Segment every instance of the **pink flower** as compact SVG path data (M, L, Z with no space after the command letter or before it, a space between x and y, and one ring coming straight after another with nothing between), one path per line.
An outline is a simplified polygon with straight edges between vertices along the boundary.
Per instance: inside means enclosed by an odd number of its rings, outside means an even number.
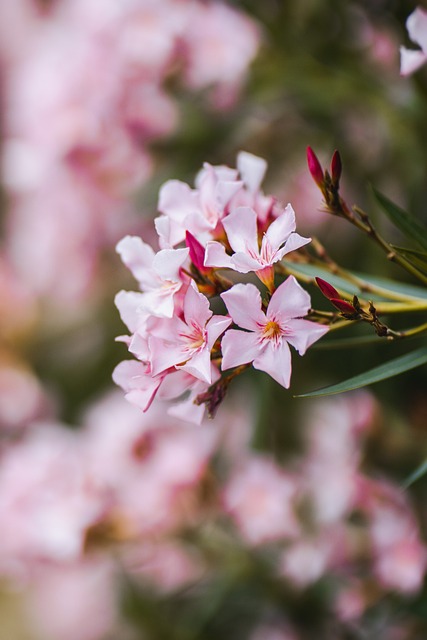
M306 349L328 331L328 327L300 318L306 315L310 307L310 297L297 282L292 275L281 284L272 296L265 314L262 309L261 294L253 284L237 284L221 295L234 322L246 332L229 329L222 339L222 369L226 370L244 364L252 362L254 367L267 373L285 388L289 388L291 373L291 357L288 342L303 356Z
M234 252L232 256L227 255L224 245L214 241L208 242L206 249L205 266L223 268L230 268L241 273L255 272L260 279L271 291L274 287L274 263L280 261L284 255L310 242L310 238L304 238L295 232L295 214L289 203L282 214L272 222L263 236L260 248L258 241L257 214L251 207L239 207L223 219L222 223L227 235L229 243Z
M174 296L181 289L183 282L180 276L180 270L189 253L189 248L177 249L168 249L160 251L156 254L150 246L142 241L140 237L126 236L117 244L117 251L120 255L124 263L130 270L139 283L143 293L140 298L140 305L151 314L172 318L174 311Z
M294 511L294 501L296 493L296 485L294 479L283 472L272 460L258 456L248 460L235 471L225 490L223 498L225 510L229 512L235 521L244 539L250 544L259 544L273 541L284 538L294 537L298 532L298 527Z
M216 340L231 323L231 318L222 316L213 316L208 299L198 291L193 281L185 294L183 311L184 321L176 316L170 319L158 320L153 328L148 341L151 357L151 372L154 377L172 367L182 369L188 373L210 384L212 380L210 352Z
M412 41L420 45L421 50L410 50L404 47L400 47L401 57L401 75L405 76L414 72L427 61L427 12L419 7L408 17L406 24L409 36Z
M195 237L207 240L211 238L211 233L228 211L227 208L231 198L241 189L243 183L238 179L236 170L221 166L214 167L206 163L196 179L196 189L191 189L187 184L177 180L170 180L165 183L160 190L158 208L162 215L155 220L156 229L159 235L161 247L167 247L174 246L185 240L186 231L190 231Z

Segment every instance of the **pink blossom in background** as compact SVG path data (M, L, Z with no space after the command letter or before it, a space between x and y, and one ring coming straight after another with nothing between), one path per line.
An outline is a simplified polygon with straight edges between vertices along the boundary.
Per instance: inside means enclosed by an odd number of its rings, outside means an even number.
M406 24L409 36L411 40L420 46L421 50L409 49L402 46L400 50L401 54L401 74L405 76L414 72L420 68L427 60L427 12L418 6L413 13L408 18Z
M116 628L119 616L115 583L116 576L113 563L104 556L66 565L50 565L39 568L33 577L33 582L28 591L27 611L34 627L41 633L44 640L99 640Z
M9 256L22 277L37 294L66 302L87 297L100 270L100 251L115 244L122 235L136 231L141 225L130 197L151 175L153 164L149 148L150 141L171 134L177 127L179 118L177 101L163 88L164 80L181 66L183 80L190 90L217 87L223 98L213 101L220 109L234 102L259 44L258 27L242 12L223 4L172 0L159 3L148 0L127 0L119 5L111 0L58 0L43 14L34 2L19 0L12 7L6 2L0 10L1 33L4 37L0 54L8 67L4 77L4 117L5 137L2 160L4 180L11 203L7 221ZM224 31L224 17L230 28Z
M267 458L252 456L236 467L232 476L224 491L223 501L225 510L230 513L244 539L249 544L255 545L278 540L291 539L297 537L299 532L295 511L295 500L297 493L297 480L283 471Z

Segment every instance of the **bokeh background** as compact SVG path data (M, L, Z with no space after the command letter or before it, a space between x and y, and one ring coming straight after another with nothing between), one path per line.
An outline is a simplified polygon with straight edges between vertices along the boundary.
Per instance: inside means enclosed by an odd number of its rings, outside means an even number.
M264 191L294 205L299 233L318 237L334 260L350 269L410 281L349 224L322 211L321 195L306 170L305 147L312 146L325 166L337 147L344 161L343 190L349 202L365 207L384 234L397 245L401 239L373 202L371 185L427 222L427 68L406 79L399 76L399 46L411 46L404 24L417 3L393 0L324 0L223 2L195 0L4 0L0 7L1 242L0 249L0 635L8 640L208 640L212 638L260 640L426 638L426 482L422 479L405 492L401 484L427 455L426 368L377 385L371 390L320 401L296 399L292 396L340 380L402 352L399 343L340 350L317 348L302 359L295 357L291 391L286 391L257 371L238 379L214 420L197 428L171 419L160 405L144 414L127 404L110 379L115 365L125 357L125 347L114 339L125 331L113 302L117 290L137 288L114 250L118 239L133 233L156 245L154 227L159 187L173 177L192 184L204 162L234 166L240 149L268 160ZM363 330L351 326L342 335L354 336ZM325 304L312 289L314 303Z

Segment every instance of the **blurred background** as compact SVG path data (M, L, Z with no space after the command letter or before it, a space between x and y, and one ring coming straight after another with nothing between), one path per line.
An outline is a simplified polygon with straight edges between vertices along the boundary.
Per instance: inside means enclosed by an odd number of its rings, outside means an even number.
M154 228L159 187L170 178L191 184L204 162L234 167L240 149L267 159L268 169L263 190L295 208L299 233L319 238L332 258L349 269L411 282L347 222L323 213L321 197L306 168L306 146L312 146L325 167L337 147L344 162L342 189L348 202L365 208L384 235L398 245L402 238L381 213L372 196L372 185L427 223L427 67L408 78L399 76L399 46L411 46L404 23L417 4L398 0L203 1L186 0L4 0L0 7L1 242L0 252L0 636L8 640L200 640L218 638L238 640L359 639L423 639L427 632L425 527L427 482L422 479L405 492L401 483L427 457L427 374L425 367L377 385L371 390L320 400L296 399L292 396L348 377L403 352L399 343L343 350L314 349L301 360L294 353L292 389L288 392L259 372L247 373L236 383L214 420L196 428L168 417L160 405L144 415L128 404L110 379L115 365L126 356L125 346L114 339L125 331L113 301L118 290L137 287L114 250L125 234L139 235L157 249ZM353 326L342 333L350 337L361 331ZM314 306L324 304L312 289Z

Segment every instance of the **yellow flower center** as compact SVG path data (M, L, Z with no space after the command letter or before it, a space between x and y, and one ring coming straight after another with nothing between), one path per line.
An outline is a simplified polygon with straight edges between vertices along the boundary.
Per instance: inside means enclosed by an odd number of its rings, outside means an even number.
M280 337L282 333L281 327L280 326L277 322L273 321L268 321L265 326L264 329L263 334L263 338L272 339L276 339Z

